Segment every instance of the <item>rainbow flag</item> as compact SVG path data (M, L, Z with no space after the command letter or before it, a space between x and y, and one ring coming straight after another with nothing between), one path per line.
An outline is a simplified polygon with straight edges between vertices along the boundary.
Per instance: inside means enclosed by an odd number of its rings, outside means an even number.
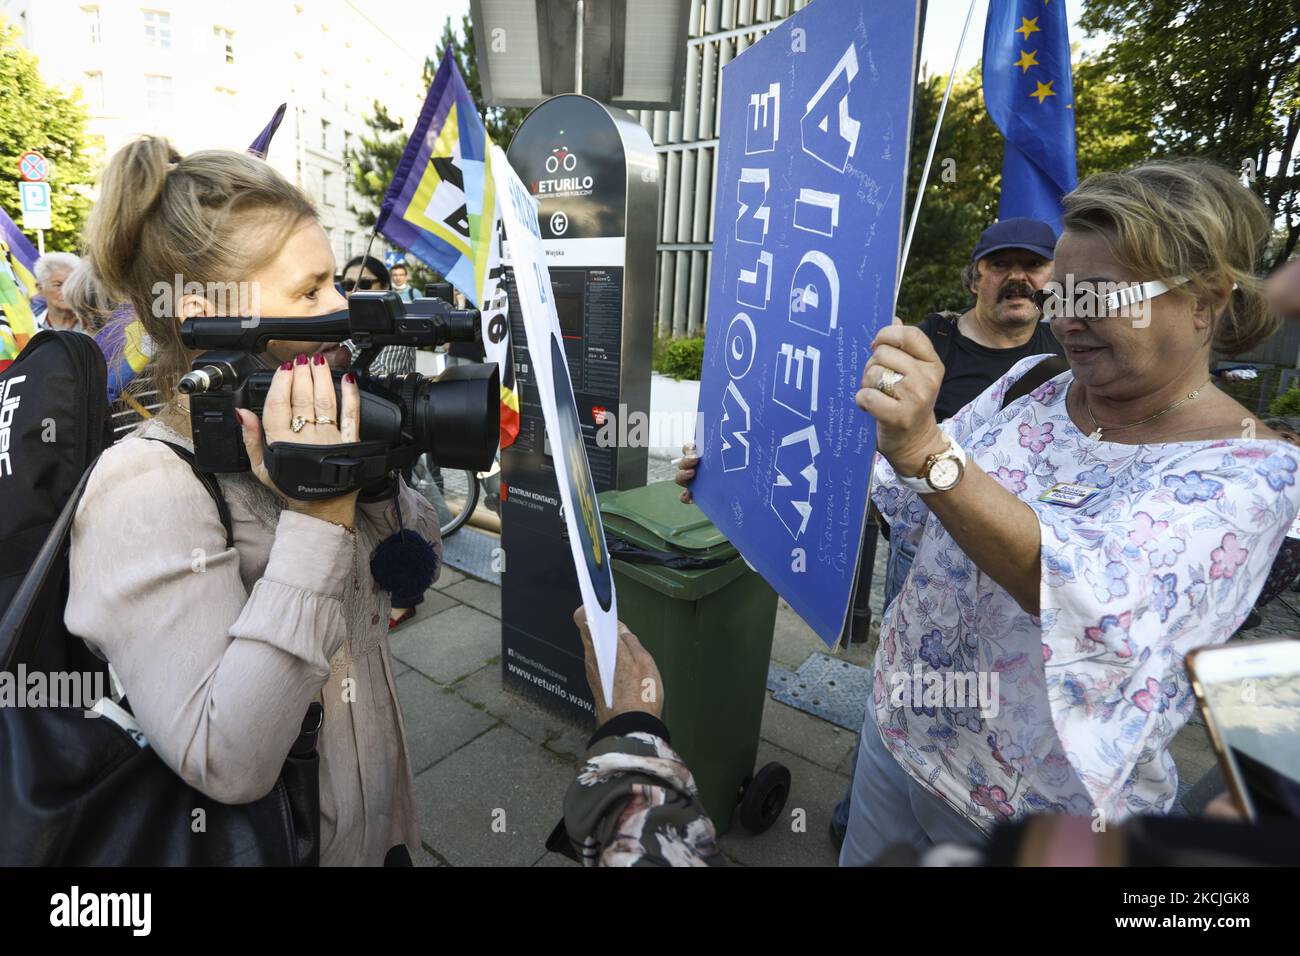
M501 448L512 443L519 431L519 401L509 343L508 302L500 286L500 221L490 163L491 141L449 49L444 54L422 110L383 201L376 226L377 232L442 274L481 311L485 356L499 365L501 385Z
M9 366L36 331L30 300L36 293L35 264L38 252L5 212L0 208L0 310L3 316L0 320L0 372Z

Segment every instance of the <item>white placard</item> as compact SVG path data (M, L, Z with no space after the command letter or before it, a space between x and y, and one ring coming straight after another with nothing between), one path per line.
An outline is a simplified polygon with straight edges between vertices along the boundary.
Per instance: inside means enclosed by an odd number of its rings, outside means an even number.
M503 222L530 355L551 448L559 452L553 455L569 540L593 642L606 706L611 706L618 633L616 598L603 529L568 371L545 251L538 226L536 202L508 163L505 153L493 144L491 163Z

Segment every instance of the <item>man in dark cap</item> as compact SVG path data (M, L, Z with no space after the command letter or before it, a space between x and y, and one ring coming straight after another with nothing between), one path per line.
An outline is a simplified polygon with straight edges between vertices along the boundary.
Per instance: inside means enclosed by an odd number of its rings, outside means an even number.
M963 284L977 297L974 305L964 313L931 313L918 326L928 335L947 371L935 407L936 419L948 419L992 384L1021 359L1037 354L1064 353L1030 297L1050 281L1056 236L1048 223L1023 217L1001 221L984 230L963 273Z

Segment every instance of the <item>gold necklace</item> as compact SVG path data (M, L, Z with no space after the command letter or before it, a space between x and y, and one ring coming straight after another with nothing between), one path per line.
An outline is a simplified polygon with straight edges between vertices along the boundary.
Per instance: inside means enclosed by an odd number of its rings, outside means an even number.
M1110 426L1104 426L1100 425L1091 410L1086 394L1083 399L1085 407L1094 426L1094 430L1088 437L1092 440L1101 440L1103 430L1116 431L1125 430L1151 421L1175 409L1185 403L1198 397L1200 391L1213 381L1208 379L1204 384L1164 409L1139 421L1124 425Z

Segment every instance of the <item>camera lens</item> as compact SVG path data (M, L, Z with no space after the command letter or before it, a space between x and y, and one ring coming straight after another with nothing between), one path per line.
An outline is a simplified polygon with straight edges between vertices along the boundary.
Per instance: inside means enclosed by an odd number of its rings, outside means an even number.
M499 441L500 409L499 371L495 363L462 365L449 368L434 379L414 374L384 376L375 380L376 384L396 398L403 409L403 430L409 430L417 447L428 454L439 467L486 471L492 466Z

